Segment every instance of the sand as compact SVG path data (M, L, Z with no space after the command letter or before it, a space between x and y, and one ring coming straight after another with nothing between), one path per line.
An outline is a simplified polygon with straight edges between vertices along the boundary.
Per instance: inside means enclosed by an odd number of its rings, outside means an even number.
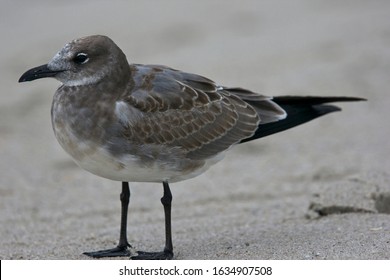
M269 95L340 95L364 97L368 102L341 104L343 110L288 131L232 148L224 160L199 177L171 185L173 194L173 240L176 259L390 259L390 127L389 123L390 23L389 19L390 3L386 1L295 1L290 3L271 1L68 1L58 4L53 1L7 1L2 2L0 31L2 36L0 61L0 259L88 259L81 252L114 247L119 236L120 205L119 201L120 183L100 178L79 169L61 148L53 135L50 119L51 98L59 82L48 79L18 85L17 80L25 70L45 63L67 42L78 37L94 34L107 34L124 50L130 62L161 64L207 76L223 85L244 87ZM163 187L159 184L131 183L132 193L129 216L129 240L135 250L161 250L164 238L162 206L159 201Z

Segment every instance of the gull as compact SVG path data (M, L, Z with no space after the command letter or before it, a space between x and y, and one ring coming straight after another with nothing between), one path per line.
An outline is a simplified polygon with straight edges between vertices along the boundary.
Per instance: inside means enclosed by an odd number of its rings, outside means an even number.
M298 96L283 96L273 97L265 96L243 88L222 86L203 76L184 72L160 65L129 64L124 53L110 38L100 35L94 35L73 40L62 48L47 64L30 69L20 77L19 82L25 82L47 77L53 77L62 83L55 93L52 104L51 115L54 133L59 143L80 167L98 176L122 182L120 236L116 248L83 253L93 258L130 256L134 259L172 259L174 255L171 228L171 208L172 196L169 184L198 176L222 159L226 151L235 145L264 137L293 127L332 112L339 111L339 107L326 103L365 100L361 98L340 96L332 97ZM163 184L163 195L161 199L165 215L165 246L161 252L137 251L137 255L131 256L130 247L127 237L127 216L130 197L129 182L155 182Z

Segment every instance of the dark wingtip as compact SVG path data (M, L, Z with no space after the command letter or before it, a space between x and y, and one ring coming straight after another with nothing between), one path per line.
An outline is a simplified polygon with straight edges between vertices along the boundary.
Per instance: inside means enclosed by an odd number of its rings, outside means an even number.
M342 96L326 97L304 96L277 96L272 99L285 110L287 114L287 118L276 122L261 124L253 136L243 140L239 143L242 143L277 133L307 122L327 114L342 110L338 107L327 103L337 102L366 101L366 99L357 97L346 97Z
M336 96L322 97L324 96L277 96L272 99L278 104L281 105L289 104L287 105L305 105L303 104L310 105L315 105L327 103L338 102L350 102L361 101L365 101L368 99L358 97Z
M367 99L366 98L354 97L341 97L337 98L337 96L334 101L331 100L330 102L342 102L347 101L345 102L354 101L367 101Z

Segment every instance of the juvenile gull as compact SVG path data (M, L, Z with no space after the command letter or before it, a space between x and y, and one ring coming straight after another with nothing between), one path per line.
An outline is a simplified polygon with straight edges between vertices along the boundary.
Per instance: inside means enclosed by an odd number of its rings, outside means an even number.
M130 256L129 245L127 238L127 216L130 193L128 182L163 182L163 196L161 200L165 215L165 246L162 252L139 252L133 259L173 259L173 249L171 233L171 204L172 198L169 183L176 182L195 177L223 158L223 153L236 144L246 142L285 130L331 112L340 110L337 106L323 104L338 101L358 101L364 99L352 97L329 97L293 96L267 97L245 89L220 86L208 78L159 65L129 64L124 53L112 40L105 36L95 35L74 40L63 47L49 63L32 69L22 75L19 82L24 82L46 77L54 77L62 83L54 95L51 113L53 129L56 137L62 147L75 161L80 167L96 175L123 183L120 197L122 205L119 244L112 249L83 253L94 258L107 257Z

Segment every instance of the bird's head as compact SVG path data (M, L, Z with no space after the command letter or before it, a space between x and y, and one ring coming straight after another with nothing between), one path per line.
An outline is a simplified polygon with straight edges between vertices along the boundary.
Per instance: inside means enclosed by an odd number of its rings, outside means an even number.
M100 35L95 35L76 39L65 45L48 63L31 69L26 72L20 77L19 82L30 81L47 77L53 77L60 81L66 86L79 86L95 84L107 77L125 75L129 75L129 66L124 54L116 44L108 37Z

